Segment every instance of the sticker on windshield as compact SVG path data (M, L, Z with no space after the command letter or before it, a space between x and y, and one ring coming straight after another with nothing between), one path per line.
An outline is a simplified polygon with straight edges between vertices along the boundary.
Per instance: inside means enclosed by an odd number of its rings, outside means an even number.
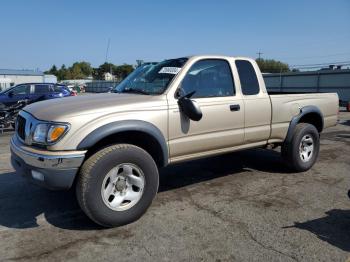
M164 67L157 73L173 74L177 74L181 69L182 68L176 67Z

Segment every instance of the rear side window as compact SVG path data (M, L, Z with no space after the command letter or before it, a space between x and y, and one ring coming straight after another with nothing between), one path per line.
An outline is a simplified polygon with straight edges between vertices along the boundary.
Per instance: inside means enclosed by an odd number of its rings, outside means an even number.
M49 85L35 85L35 89L34 94L46 94L50 92Z
M258 94L260 90L258 81L255 70L250 62L245 60L236 60L235 64L237 68L240 80L242 91L244 95L254 95Z

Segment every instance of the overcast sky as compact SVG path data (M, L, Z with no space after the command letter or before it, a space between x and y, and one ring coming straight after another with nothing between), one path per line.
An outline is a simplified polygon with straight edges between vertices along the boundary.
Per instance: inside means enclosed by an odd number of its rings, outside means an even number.
M60 67L63 63L68 66L75 61L88 61L95 67L105 62L108 39L110 39L110 46L108 54L108 61L116 64L129 63L135 64L135 60L155 61L194 54L218 54L257 57L257 53L260 49L263 58L278 59L293 65L345 61L350 61L350 1L344 0L323 1L319 0L309 1L298 0L288 1L222 1L218 0L200 1L179 0L173 1L42 1L27 1L7 0L0 3L0 68L17 69L34 69L47 70L53 63Z

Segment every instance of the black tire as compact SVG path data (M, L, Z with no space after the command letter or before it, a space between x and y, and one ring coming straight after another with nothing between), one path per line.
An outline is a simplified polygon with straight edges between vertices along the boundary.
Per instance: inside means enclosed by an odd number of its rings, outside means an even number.
M308 170L313 166L317 159L319 153L320 143L320 139L318 131L315 126L307 123L300 123L295 127L293 136L289 144L285 142L282 146L281 154L284 159L287 165L294 171L298 172L302 172ZM299 149L302 139L307 135L311 137L313 141L313 145L314 145L312 154L309 160L305 161L302 160L303 157L300 154Z
M151 204L158 190L159 180L158 169L152 157L144 150L136 146L128 144L119 144L107 147L97 152L85 161L81 169L77 180L76 189L76 193L79 204L88 217L98 224L107 227L113 227L128 224L140 218L146 211ZM124 211L117 211L110 208L106 205L102 197L101 190L104 179L108 172L118 165L124 163L130 163L135 165L142 170L145 180L145 184L141 198L135 205Z

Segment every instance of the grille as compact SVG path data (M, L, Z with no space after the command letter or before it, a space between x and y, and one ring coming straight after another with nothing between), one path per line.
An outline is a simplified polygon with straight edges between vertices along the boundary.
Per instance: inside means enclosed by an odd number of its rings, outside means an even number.
M25 140L25 131L26 119L19 115L17 117L17 135L23 140Z

